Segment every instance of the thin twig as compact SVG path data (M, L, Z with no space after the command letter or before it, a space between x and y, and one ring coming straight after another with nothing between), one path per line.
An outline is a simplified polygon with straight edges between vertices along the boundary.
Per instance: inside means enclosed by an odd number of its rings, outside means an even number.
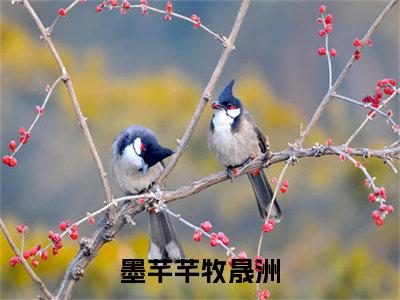
M59 83L62 79L62 77L59 77L52 85L48 91L43 103L40 107L44 110L46 106L51 95L55 88ZM34 120L30 126L26 133L31 134L32 130L33 129L40 118L41 117L41 113L37 112L36 116ZM11 155L11 157L15 157L15 156L19 150L23 147L24 144L21 140L19 144L17 147L13 152Z
M183 152L187 147L193 133L196 128L202 114L206 105L210 99L216 84L219 79L229 57L234 48L234 44L250 4L250 0L243 0L242 2L231 32L227 41L227 45L222 54L218 62L198 104L195 112L184 133L174 154L162 174L157 180L157 184L162 185L171 171L173 170Z
M332 98L338 87L342 82L355 62L355 58L353 54L340 74L333 85L330 88L319 105L305 129L297 140L295 144L299 147L301 147L306 137L309 135L312 128L317 122L320 118L321 115L327 104ZM391 10L400 0L392 0L385 8L373 23L367 32L364 36L362 40L362 44L365 44L365 41L369 39L372 34Z
M344 145L346 146L350 146L349 145L364 127L368 122L370 120L374 117L372 116L367 116L364 120L357 128L354 132L348 139ZM386 106L396 95L400 95L400 88L398 88L395 92L383 101L382 102L378 107L378 109L382 109L381 108ZM399 130L397 130L397 133L400 134Z
M56 24L62 17L59 14L54 20L51 25L46 29L48 34L51 34L53 31ZM77 4L82 0L74 0L66 9L65 7L65 12L67 13Z
M0 218L0 225L2 232L15 254L19 257L22 264L32 279L37 285L41 290L46 298L47 299L54 299L54 297L50 291L49 291L44 283L36 274L32 269L28 263L24 258L22 254L14 242L5 225L1 217Z
M180 214L176 214L174 213L165 206L159 204L158 208L159 210L164 211L184 224L189 227L196 231L196 230L200 232L211 240L212 236L201 228L193 224L186 220L187 219L182 218ZM224 244L223 244L221 240L217 239L217 243L226 250L227 256L236 256L234 252L233 252L235 248L229 247Z
M110 185L107 178L107 173L106 173L95 145L86 121L86 119L83 115L70 77L61 58L52 41L50 36L42 22L30 4L28 0L22 0L25 7L30 14L34 20L51 52L55 59L61 71L62 75L62 79L66 86L79 123L81 127L99 171L107 199L107 203L111 202L113 197L111 192ZM115 213L114 208L111 206L110 211L111 217L113 217Z
M335 98L349 102L365 108L368 109L372 110L376 112L384 117L388 120L387 124L390 125L396 125L396 124L390 116L386 113L380 110L379 105L377 109L370 104L363 103L359 101L341 95L335 94L334 97ZM368 116L367 119L369 119ZM399 131L398 134L400 134Z

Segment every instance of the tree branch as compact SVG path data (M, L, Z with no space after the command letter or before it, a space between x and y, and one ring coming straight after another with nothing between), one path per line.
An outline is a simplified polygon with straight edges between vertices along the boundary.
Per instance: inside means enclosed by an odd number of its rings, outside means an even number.
M311 119L306 128L300 135L296 142L297 146L301 147L306 137L309 135L312 128L316 123L319 119L328 102L332 99L338 87L344 79L353 65L355 61L355 56L353 54L333 85L329 89L327 93L318 107ZM400 0L392 0L381 13L373 23L361 41L361 45L365 45L366 42L370 37L375 30L391 10Z
M41 290L46 298L47 299L54 299L54 297L51 293L47 288L43 281L40 279L32 269L28 263L24 258L22 254L12 239L12 238L7 229L1 217L0 218L0 225L2 232L15 254L19 257L22 264L32 279L37 285Z
M216 84L219 79L229 57L234 48L234 44L250 4L250 0L243 0L238 13L232 29L228 39L226 47L221 56L205 89L194 114L184 133L174 154L163 172L157 180L157 184L162 185L164 184L167 177L174 168L183 152L186 148L194 131L195 130L206 105L210 99Z
M48 32L40 19L30 4L28 0L22 0L22 3L34 20L51 52L59 67L61 71L63 79L62 79L66 86L68 92L80 126L82 128L83 132L88 144L93 157L96 163L98 169L100 173L107 200L107 204L111 202L113 197L111 192L110 185L107 178L107 173L106 173L96 148L85 118L82 112L79 104L77 98L71 79L63 62L51 39L50 31ZM115 212L113 206L109 209L112 216Z

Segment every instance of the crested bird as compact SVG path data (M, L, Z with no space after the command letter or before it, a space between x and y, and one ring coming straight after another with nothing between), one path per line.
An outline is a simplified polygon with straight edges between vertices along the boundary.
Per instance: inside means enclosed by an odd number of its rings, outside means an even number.
M113 177L117 185L125 195L137 195L149 189L164 170L163 160L173 154L173 150L163 147L160 145L154 132L147 128L137 125L133 125L123 130L114 141L112 145L112 160L111 165ZM174 261L184 258L184 251L169 216L162 210L156 211L151 209L148 212L149 240L149 246L148 259L169 259Z
M269 145L265 137L256 123L252 114L245 109L241 101L233 95L233 90L234 80L231 80L216 100L211 106L214 111L209 127L207 137L210 150L214 152L220 162L226 169L228 177L232 180L236 169L248 163L254 158L263 154L269 155ZM260 169L247 174L253 189L261 217L266 219L273 196L273 191L263 169ZM281 221L282 214L278 203L275 199L271 215L272 219L277 222Z

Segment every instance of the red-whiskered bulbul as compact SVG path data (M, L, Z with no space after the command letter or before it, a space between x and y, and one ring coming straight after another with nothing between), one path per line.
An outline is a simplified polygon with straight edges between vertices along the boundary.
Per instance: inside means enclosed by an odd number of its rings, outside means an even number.
M134 125L123 130L115 140L112 145L112 167L113 177L119 187L125 195L134 195L139 194L149 189L164 169L162 160L171 155L173 150L160 146L155 134L149 129L138 125ZM174 261L184 258L184 254L183 249L169 217L164 211L155 212L151 210L148 212L149 228L149 241L150 243L148 257L150 259L169 259Z
M212 103L212 109L215 109L208 131L208 144L210 149L214 152L221 163L226 167L228 176L232 179L233 177L232 171L236 168L242 166L250 161L255 157L265 154L269 155L269 146L262 132L257 126L253 117L243 106L240 100L233 95L232 90L234 83L232 79L221 93L216 101ZM261 216L265 219L267 216L269 208L273 195L273 191L263 170L261 170L247 174L252 186ZM281 219L281 211L278 203L275 199L271 215L274 220L279 222Z

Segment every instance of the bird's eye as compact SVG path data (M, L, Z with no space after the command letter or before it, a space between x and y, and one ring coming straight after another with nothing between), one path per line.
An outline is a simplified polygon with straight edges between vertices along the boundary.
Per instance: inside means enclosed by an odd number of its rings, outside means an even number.
M229 105L228 109L231 110L238 108L237 107L231 104L232 105Z

